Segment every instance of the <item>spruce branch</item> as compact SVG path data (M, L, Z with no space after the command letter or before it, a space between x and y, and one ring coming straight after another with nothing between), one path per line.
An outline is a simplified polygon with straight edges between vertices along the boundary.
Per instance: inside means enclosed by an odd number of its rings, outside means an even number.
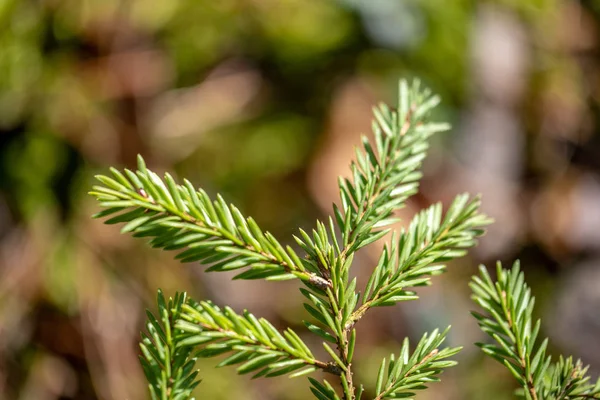
M363 137L364 152L357 151L357 159L351 166L353 181L340 179L339 183L342 202L342 211L334 205L336 222L342 233L342 243L338 244L331 218L328 229L320 221L311 237L303 231L297 241L324 278L331 281L332 287L323 289L312 287L302 290L309 303L304 306L322 326L305 321L309 329L337 347L337 354L324 342L325 349L340 363L347 366L342 376L343 400L356 399L351 365L356 332L353 327L370 307L392 305L400 301L418 298L408 288L429 284L430 276L443 272L445 266L441 263L462 256L483 232L482 228L491 222L489 218L479 213L480 198L469 200L467 195L458 196L442 222L440 204L436 205L416 216L407 232L402 232L398 241L392 239L391 249L385 249L378 265L375 269L358 308L360 295L356 292L356 279L350 279L348 273L355 251L379 239L388 232L384 227L396 221L392 214L417 190L420 175L419 169L428 147L428 139L433 133L447 129L447 125L428 123L429 111L440 101L427 90L421 90L418 81L410 87L404 81L400 85L400 104L396 112L383 105L375 110L374 132L375 136L375 148ZM320 390L321 395L326 396L326 391Z
M484 233L483 228L491 222L489 218L479 212L480 201L478 197L471 199L466 193L456 197L442 220L442 207L440 203L435 204L415 215L407 230L402 230L398 239L392 238L391 248L385 247L377 265L372 273L365 289L362 303L349 319L352 325L361 318L370 307L394 305L398 302L417 299L419 297L410 288L431 284L431 277L442 273L446 270L445 262L466 255L467 249L476 245L476 238Z
M168 172L162 181L157 174L147 169L142 157L138 155L138 170L134 172L126 169L122 172L111 167L113 178L101 175L96 177L104 186L95 186L90 194L96 197L105 209L93 216L97 218L117 214L106 220L106 224L126 223L121 230L122 234L131 232L134 237L151 237L151 246L168 250L185 249L175 257L184 262L199 261L210 266L207 271L223 271L243 269L234 279L254 279L283 280L297 278L320 287L328 287L330 283L318 275L316 270L311 270L311 264L303 262L290 246L283 247L270 233L262 231L253 219L244 217L234 205L228 205L220 195L213 202L202 188L197 190L186 179L184 185L177 185Z
M532 314L535 301L530 289L526 284L518 262L516 262L510 271L503 269L501 264L497 263L497 282L493 281L485 267L481 265L479 276L474 276L470 284L473 294L472 299L483 309L484 313L472 312L473 316L477 319L480 328L494 340L495 344L477 343L484 353L505 365L522 387L524 397L529 400L569 400L600 399L600 379L594 384L589 383L590 378L586 374L588 367L584 367L580 360L575 361L570 357L565 359L561 356L558 362L553 364L550 356L546 354L549 339L544 339L541 343L537 342L541 323L539 318L534 324Z
M143 332L140 346L142 353L140 359L142 367L149 384L149 389L152 400L194 400L191 396L193 390L200 381L196 379L198 374L194 369L196 357L192 355L193 348L180 343L181 338L175 327L175 322L179 319L182 306L186 301L186 293L177 293L174 299L170 298L166 301L163 294L159 289L157 298L158 308L158 319L148 310L147 332Z
M308 330L322 338L329 361L318 360L295 332L289 329L279 333L270 322L255 317L247 311L240 315L226 306L222 309L207 300L199 303L177 297L177 307L166 307L176 313L168 322L174 339L161 342L157 322L152 321L142 347L146 362L143 369L151 371L160 400L167 400L173 388L188 387L189 380L181 374L173 376L162 342L173 346L168 354L184 354L189 358L191 348L198 348L195 357L210 357L228 353L219 366L237 365L238 374L253 373L256 378L283 375L298 376L321 370L336 376L341 385L341 394L329 383L309 378L313 395L320 400L361 400L364 387L354 381L353 358L356 341L355 325L369 308L417 298L410 288L429 284L431 276L445 271L444 262L464 255L491 220L479 213L480 201L464 195L458 196L442 220L441 205L437 204L415 216L411 224L385 248L361 298L355 278L350 276L354 252L382 237L390 230L385 228L396 220L393 215L417 189L421 168L431 134L447 129L447 124L429 123L429 113L439 100L416 82L411 85L400 82L400 106L394 112L384 105L375 110L374 144L363 138L363 152L359 151L351 166L352 180L340 180L341 208L334 206L334 216L325 223L319 221L310 234L301 230L295 240L307 255L301 259L289 246L284 248L271 234L262 231L252 219L243 216L235 206L226 204L220 195L215 202L201 189L195 189L188 180L179 186L168 173L163 179L147 168L139 156L137 171L111 169L112 177L97 176L101 184L91 192L105 209L95 217L108 217L107 224L125 223L121 232L131 232L134 237L150 237L152 246L168 250L182 250L176 257L184 262L201 261L211 271L242 270L235 278L279 280L300 278L306 287L300 289L307 300L303 306L316 321L303 321ZM460 349L438 349L447 335L436 330L422 339L411 356L406 340L397 361L392 355L389 363L383 361L378 380L377 399L406 397L436 379L443 369L455 364L446 360ZM194 361L185 361L187 375Z
M189 303L184 305L176 327L185 333L185 337L180 340L180 346L201 346L200 350L195 354L199 357L212 357L226 353L232 353L218 365L219 367L243 363L236 369L239 374L255 373L254 377L271 377L290 373L292 377L306 375L318 369L337 375L341 373L339 366L332 362L328 363L317 360L308 347L294 331L288 328L282 334L269 322L263 318L259 319L246 310L241 316L228 307L222 309L207 300L199 303Z
M399 94L399 105L397 110L391 110L385 103L374 109L373 131L375 140L373 145L364 135L362 139L363 151L356 149L356 160L351 163L352 180L339 178L341 209L334 205L334 212L337 223L342 233L343 248L341 256L345 256L383 237L389 231L382 228L398 221L393 216L394 211L404 206L405 201L417 191L421 174L419 170L429 145L428 140L432 134L450 129L448 124L429 122L430 112L439 102L439 97L434 95L427 89L421 89L419 80L415 80L410 87L405 81L400 81Z
M443 369L456 365L456 361L445 360L461 351L461 347L439 349L449 331L449 327L441 333L436 330L429 334L424 334L412 354L410 354L408 337L405 339L399 355L391 354L389 364L384 358L379 369L375 390L377 394L374 400L379 400L395 398L411 398L415 395L414 391L428 388L427 383L439 381L438 375L442 373Z

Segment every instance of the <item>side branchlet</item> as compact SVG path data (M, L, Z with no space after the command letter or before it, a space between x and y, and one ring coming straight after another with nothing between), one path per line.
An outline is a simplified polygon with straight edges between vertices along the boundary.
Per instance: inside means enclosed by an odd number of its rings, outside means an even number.
M181 316L182 308L187 302L186 293L177 293L174 298L165 299L163 293L159 290L157 298L158 308L158 318L148 311L147 316L147 331L142 333L142 339L140 346L142 354L140 358L141 364L149 384L149 389L152 400L169 400L190 399L193 391L200 381L197 378L198 373L194 368L197 357L193 354L193 347L185 344L179 330L174 326Z
M520 269L520 265L517 261L510 270L503 269L501 264L497 263L497 277L496 282L491 278L485 267L481 265L479 276L474 276L470 285L474 302L482 309L484 313L472 312L481 329L492 338L493 343L477 343L484 353L506 366L522 388L520 394L529 400L571 400L600 399L600 378L594 385L586 374L588 367L584 367L581 361L561 357L554 364L547 353L548 339L538 340L541 323L539 319L534 321L532 316L535 301Z

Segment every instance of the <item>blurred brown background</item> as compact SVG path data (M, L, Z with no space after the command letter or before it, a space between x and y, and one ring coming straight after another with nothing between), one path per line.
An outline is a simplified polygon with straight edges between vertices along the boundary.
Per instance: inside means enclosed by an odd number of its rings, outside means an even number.
M573 354L592 364L594 375L600 371L600 83L600 2L545 0L450 1L438 0L168 0L0 0L0 399L145 399L147 390L137 360L137 343L146 307L153 307L156 289L188 291L195 299L209 298L301 330L301 318L307 318L295 289L299 283L229 282L229 276L202 273L202 266L177 264L168 253L157 251L89 217L99 208L87 194L95 174L106 172L109 165L134 167L136 153L143 154L151 168L186 177L212 194L219 192L287 244L298 227L313 228L315 219L327 216L337 198L336 175L345 174L360 133L370 132L370 107L379 100L395 103L397 79L418 76L444 99L436 117L453 123L453 131L436 137L426 165L422 190L401 213L406 220L421 207L464 191L484 193L484 209L497 220L479 247L426 290L421 301L373 311L359 325L357 375L371 389L380 358L397 348L402 337L418 338L423 331L452 324L451 344L465 346L459 364L418 399L511 399L514 386L507 370L483 356L471 343L484 339L470 317L468 281L477 264L521 259L555 353ZM203 381L197 391L197 399L310 399L306 378L251 381L229 369L214 370L217 359L198 363ZM355 268L360 277L369 273L379 249L375 244L357 259Z

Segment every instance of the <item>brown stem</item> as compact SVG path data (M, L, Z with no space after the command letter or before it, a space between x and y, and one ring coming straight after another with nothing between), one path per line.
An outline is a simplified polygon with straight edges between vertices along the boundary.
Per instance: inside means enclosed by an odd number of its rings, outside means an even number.
M343 400L356 400L355 391L355 387L353 381L353 375L351 367L351 364L348 359L348 336L349 330L344 329L341 336L337 338L337 348L339 353L340 359L346 367L344 374L348 385L349 397L345 392L344 395ZM327 290L330 304L336 304L339 311L335 317L341 321L343 317L342 310L339 306L339 300L332 290Z
M344 400L355 400L356 398L355 391L355 387L353 381L353 374L351 364L348 360L348 332L344 331L343 340L344 346L340 350L340 355L343 357L342 360L347 366L345 373L345 377L349 388L350 397L349 398L344 394Z

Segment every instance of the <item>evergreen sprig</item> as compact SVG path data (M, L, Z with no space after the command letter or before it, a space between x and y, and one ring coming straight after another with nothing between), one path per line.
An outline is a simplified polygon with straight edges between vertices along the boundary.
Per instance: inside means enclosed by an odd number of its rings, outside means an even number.
M484 313L472 312L482 330L494 340L495 344L477 343L486 354L497 360L506 366L522 387L522 395L529 400L571 400L600 399L600 379L594 384L590 382L590 377L585 375L589 367L584 367L580 360L575 361L570 357L565 359L561 356L558 362L552 363L551 356L547 354L548 338L544 339L541 343L537 340L541 323L539 319L534 322L532 315L535 301L530 289L526 284L518 262L516 262L510 271L503 269L501 264L497 263L497 281L493 281L485 267L481 266L479 276L474 276L470 285L473 292L473 300L483 309Z
M369 307L393 305L400 301L412 300L418 298L416 293L407 289L430 284L432 276L442 273L446 269L445 262L465 255L468 249L476 244L476 238L484 233L483 227L492 222L489 218L479 213L480 201L478 197L471 200L466 193L456 197L442 220L442 207L440 202L417 214L413 219L407 230L402 230L398 240L393 239L390 249L386 246L366 286L362 304L352 317L353 322L358 320Z
M263 318L258 319L246 310L241 316L228 307L221 309L209 301L182 305L181 316L175 327L186 333L179 342L180 346L202 346L195 355L199 357L212 357L227 353L232 353L218 365L220 367L244 363L236 369L239 374L255 373L254 377L270 377L293 373L291 377L306 375L318 369L339 374L339 368L332 363L326 363L316 359L309 348L295 332L289 328L281 333L268 321Z
M311 263L303 263L291 247L283 247L273 235L262 231L253 219L244 217L234 205L228 205L219 194L214 202L203 189L195 189L187 179L183 185L178 185L168 172L164 177L164 181L155 173L147 169L142 157L138 155L138 169L135 173L125 168L124 173L111 167L112 177L100 175L95 177L105 186L94 186L91 195L95 196L106 209L93 216L97 218L118 214L106 220L106 224L126 223L121 230L122 234L131 232L134 237L151 237L150 246L167 250L184 250L175 257L183 262L200 262L209 266L208 271L223 271L243 269L234 279L257 279L280 280L299 278L318 286L328 286L328 282L309 270Z
M456 365L456 361L444 360L459 352L462 348L446 348L440 351L439 348L447 335L449 328L440 333L436 330L429 334L424 334L414 351L410 354L408 337L404 341L400 353L397 358L392 354L389 361L383 360L379 369L376 385L376 400L414 397L414 390L421 390L426 388L427 383L439 381L438 375L446 368Z
M422 175L419 169L429 146L428 139L433 133L449 130L449 124L429 122L430 114L441 100L429 90L421 88L420 81L415 80L410 87L405 81L401 81L399 93L399 106L395 111L383 103L374 109L375 120L372 125L374 140L373 145L366 136L362 136L363 151L356 149L356 160L351 163L352 179L339 179L341 209L334 205L334 212L337 223L342 232L344 250L342 254L349 254L380 238L389 231L382 228L399 220L393 216L394 211L404 206L406 200L418 190L419 181Z
M301 229L295 240L306 254L302 258L289 246L285 246L220 196L213 201L203 189L196 189L187 179L180 185L167 173L163 179L148 169L140 156L137 171L111 169L112 177L98 175L100 184L91 192L105 209L94 216L110 218L105 223L125 223L122 232L149 238L152 246L168 250L181 250L176 257L184 262L199 261L211 271L242 270L235 278L279 280L299 278L305 286L299 289L306 299L304 307L315 320L304 322L309 331L321 337L328 361L318 360L295 332L289 329L279 332L271 323L246 312L239 314L227 307L220 308L208 301L197 302L177 296L174 305L161 306L159 294L159 310L169 312L170 341L161 341L156 321L149 314L151 335L144 340L142 348L153 396L173 393L171 388L190 387L183 376L169 370L163 343L168 343L169 354L186 354L185 372L189 373L193 361L188 349L198 349L193 357L209 357L228 354L218 366L237 365L238 374L253 373L256 378L281 375L299 376L320 370L333 374L339 380L341 391L325 380L310 379L312 395L321 400L359 400L364 392L363 386L354 382L353 361L357 332L354 326L370 308L418 298L412 288L429 284L431 276L444 272L444 263L465 254L490 220L479 212L480 199L459 195L442 218L442 205L437 204L416 215L410 225L386 246L364 291L357 288L357 279L350 274L355 251L383 237L391 229L385 228L397 220L393 215L417 189L421 174L420 170L431 134L448 129L448 124L430 122L430 113L440 100L416 81L411 85L401 82L398 108L394 111L384 104L375 109L373 145L363 136L363 151L357 150L356 159L351 165L352 179L340 179L341 207L334 206L334 215L325 223L319 222L310 234ZM378 380L376 399L408 397L437 379L442 370L453 365L447 358L455 354L459 348L440 348L447 332L434 331L422 339L411 354L406 340L398 357L390 356L389 362L383 361ZM178 395L178 399L188 399L188 391Z
M159 289L157 298L158 308L158 319L148 310L147 315L147 332L142 332L142 339L140 346L142 353L140 360L146 377L149 383L149 389L152 400L186 400L191 398L192 392L199 382L197 378L198 372L194 369L197 356L192 356L193 348L181 342L181 336L177 331L175 324L180 318L182 307L186 302L186 293L178 293L167 301Z

